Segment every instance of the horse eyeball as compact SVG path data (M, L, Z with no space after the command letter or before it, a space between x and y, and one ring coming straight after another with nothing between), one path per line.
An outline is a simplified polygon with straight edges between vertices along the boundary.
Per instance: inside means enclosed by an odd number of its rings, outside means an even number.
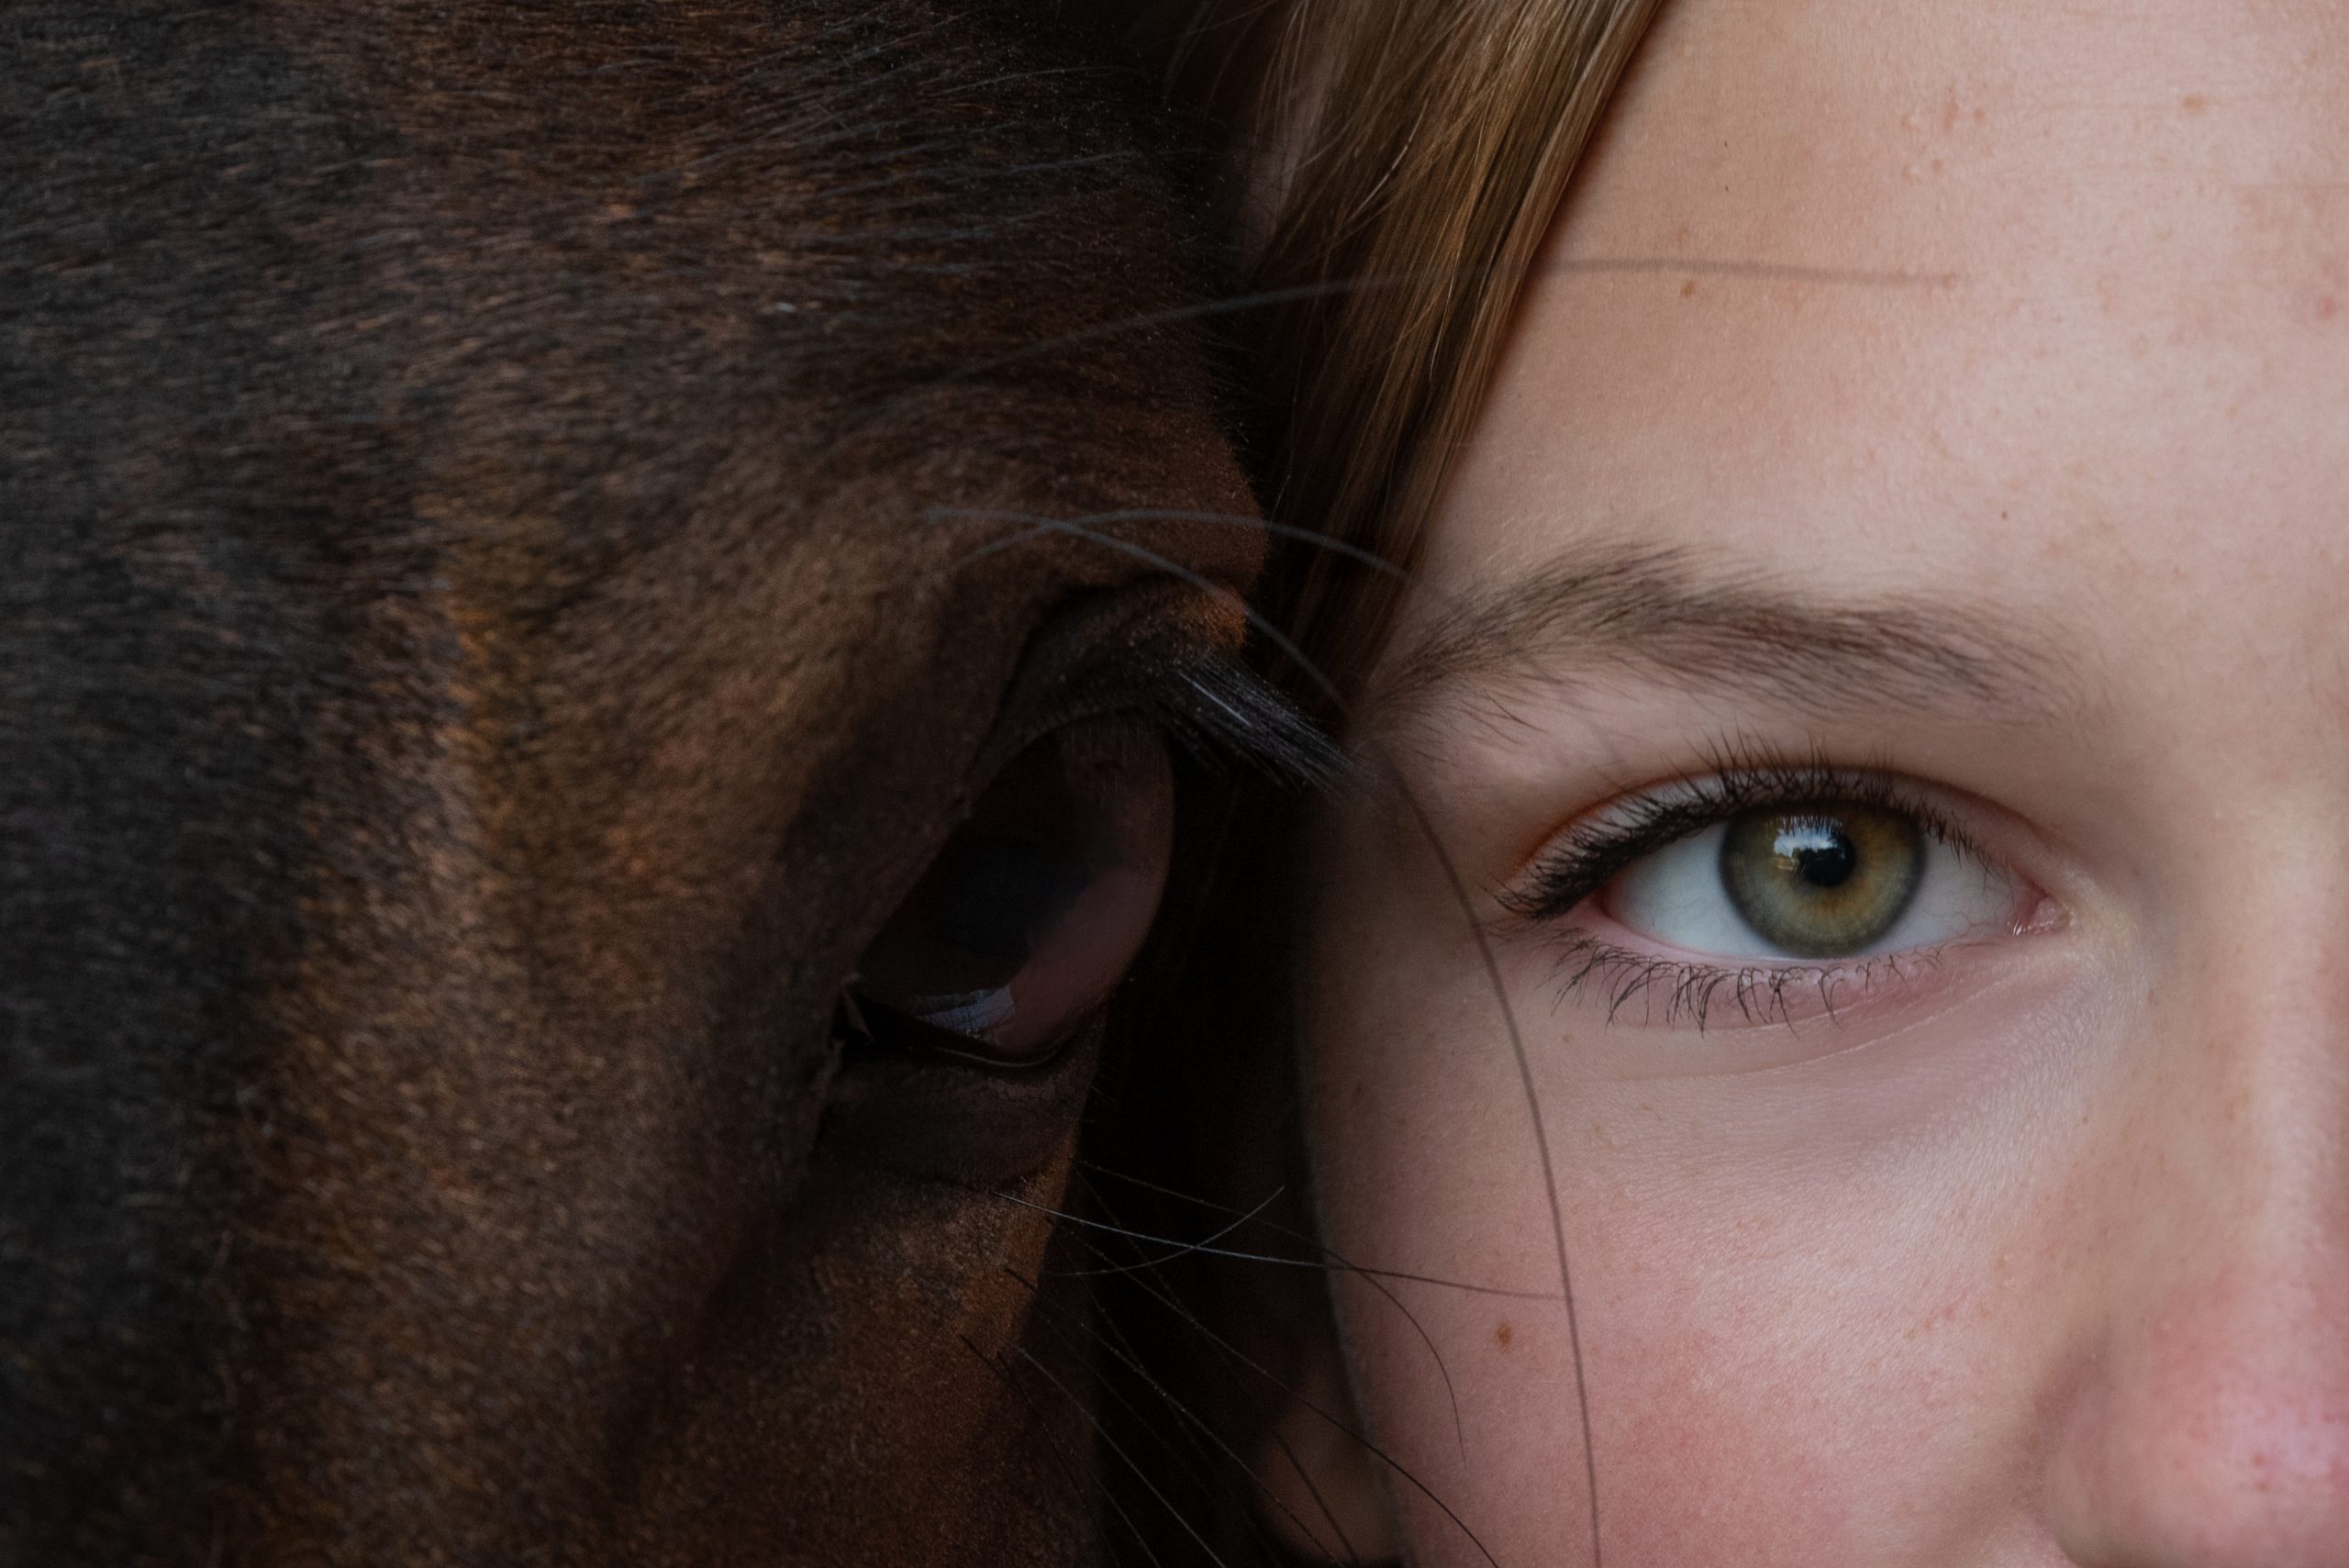
M1049 1058L1090 1018L1132 963L1154 919L1166 877L1173 829L1173 781L1164 742L1153 729L1133 719L1109 718L1074 723L1031 746L998 775L863 956L850 989L865 1030L1009 1066L1033 1065Z

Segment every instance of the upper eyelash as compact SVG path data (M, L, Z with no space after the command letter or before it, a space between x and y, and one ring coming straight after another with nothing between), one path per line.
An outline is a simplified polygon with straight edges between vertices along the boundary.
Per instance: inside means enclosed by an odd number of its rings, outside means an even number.
M1818 757L1799 761L1771 752L1734 751L1719 754L1705 775L1632 795L1572 823L1542 849L1515 884L1498 895L1503 906L1525 923L1544 924L1559 919L1599 890L1617 873L1645 856L1749 809L1826 799L1877 806L1910 816L1933 838L1975 860L1985 858L1963 830L1919 792L1886 769L1839 765Z

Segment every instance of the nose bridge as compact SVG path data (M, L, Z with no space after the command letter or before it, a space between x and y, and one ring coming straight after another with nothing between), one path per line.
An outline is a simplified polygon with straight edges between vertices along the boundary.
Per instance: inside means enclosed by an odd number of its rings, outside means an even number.
M2296 1254L2311 1261L2349 1236L2349 790L2312 783L2296 788L2278 781L2263 806L2216 821L2189 883L2171 896L2188 908L2164 956L2165 974L2142 1016L2144 1037L2128 1048L2124 1095L2138 1115L2122 1158L2146 1161L2159 1201L2148 1210L2193 1221L2213 1258Z
M2342 1269L2343 1241L2349 1241L2349 835L2328 825L2349 822L2349 798L2300 803L2277 822L2270 847L2246 857L2232 888L2214 900L2215 940L2201 962L2186 1037L2176 1043L2184 1069L2174 1085L2170 1121L2203 1129L2210 1166L2180 1173L2221 1199L2217 1219L2248 1249L2290 1252Z
M2076 1561L2127 1568L2349 1568L2349 902L2332 878L2277 863L2248 882L2232 936L2221 931L2172 991L2175 1009L2150 1010L2120 1092L2131 1109L2114 1119L2108 1195L2121 1237L2102 1294L2103 1338L2063 1418L2048 1485L2056 1533Z

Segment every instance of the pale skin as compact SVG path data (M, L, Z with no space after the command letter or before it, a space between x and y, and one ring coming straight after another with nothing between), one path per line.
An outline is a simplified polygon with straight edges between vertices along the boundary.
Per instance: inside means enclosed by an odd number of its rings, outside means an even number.
M1554 235L1355 727L1367 787L1326 813L1302 990L1308 1129L1327 1241L1350 1260L1528 1295L1397 1284L1451 1373L1391 1305L1357 1282L1336 1291L1344 1355L1367 1432L1482 1541L1381 1466L1385 1522L1353 1521L1356 1548L1397 1545L1420 1565L1588 1563L1593 1470L1605 1562L1632 1566L2090 1564L2121 1568L2345 1568L2349 1558L2349 6L2146 0L2092 7L1844 0L1677 0L1649 40ZM1918 946L1839 962L1718 952L1691 921L1711 862L1688 861L1666 916L1629 869L1570 909L1512 915L1545 848L1728 761L1810 766L1809 794L1877 779L1962 836L1971 890ZM1553 1192L1574 1284L1592 1440L1587 1454L1551 1213ZM1545 1181L1510 1023L1520 1031L1553 1172ZM1700 980L1707 967L1798 973L1778 988ZM1609 593L1639 600L1614 635L1592 631ZM1513 606L1496 649L1461 632ZM1573 985L1593 942L1619 955Z

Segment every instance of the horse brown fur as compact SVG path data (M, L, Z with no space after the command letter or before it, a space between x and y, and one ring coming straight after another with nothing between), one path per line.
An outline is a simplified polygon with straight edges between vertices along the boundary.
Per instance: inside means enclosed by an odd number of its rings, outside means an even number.
M1058 1202L1082 1099L1082 1054L1041 1086L949 1071L908 1085L841 1067L832 1008L860 951L993 769L1079 702L1103 657L1141 641L1233 642L1230 603L1136 553L1239 589L1258 564L1252 531L1194 522L1121 525L1130 550L968 515L1250 509L1186 327L1196 235L1110 84L1010 6L895 0L467 6L405 0L29 0L0 25L0 1562L32 1563L1062 1563L1097 1551L1087 1366L1052 1315L1083 1312L1047 1218L991 1192Z

